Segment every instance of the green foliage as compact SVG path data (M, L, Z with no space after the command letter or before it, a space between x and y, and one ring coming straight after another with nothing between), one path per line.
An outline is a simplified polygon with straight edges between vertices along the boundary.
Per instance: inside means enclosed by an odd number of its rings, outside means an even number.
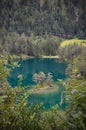
M49 73L48 72L47 77L44 72L38 72L40 73L35 73L33 76L33 81L37 84L37 88L38 86L41 87L51 87L55 86L53 81L53 77L51 73Z
M46 84L50 86L51 88L53 85L53 77L51 73L48 73L47 76L46 80Z
M86 48L83 48L80 55L77 57L73 59L72 64L68 65L67 72L69 75L74 77L75 75L75 78L80 78L82 75L82 77L86 77Z
M23 88L18 87L16 88L11 88L8 83L6 79L7 73L8 71L4 68L2 60L0 58L0 129L6 130L8 129L12 130L11 129L13 130L18 129L20 130L22 128L23 130L24 125L27 126L25 125L27 124L23 124L24 118L26 118L27 109L26 108L27 102L26 100L30 93L30 92L27 91L26 93L23 89ZM26 115L25 116L25 117L22 116Z
M85 47L86 47L86 40L76 39L72 39L70 40L66 40L61 43L61 47L63 47L73 44L71 45L76 44L81 45Z
M69 78L66 82L66 101L68 105L68 110L67 108L66 113L68 124L68 126L70 130L74 129L75 130L85 130L86 126L86 113L85 115L86 107L86 66L85 68L86 64L86 49L84 49L79 57L75 58L74 59L71 66L71 63L67 70L69 74Z
M24 34L24 33L20 35L17 33L8 33L5 37L4 35L5 39L1 38L3 40L0 42L1 44L0 49L4 51L1 52L1 54L5 55L5 58L7 58L9 63L12 61L10 60L15 60L15 56L14 56L15 54L19 56L23 55L21 54L25 55L39 57L43 55L57 55L57 52L59 44L62 40L62 38L59 38L54 36L44 35L43 37L41 36L33 36L35 35L28 36ZM11 56L12 54L13 56L13 57ZM3 43L4 41L4 45Z
M33 76L33 81L36 82L36 83L41 85L42 87L44 82L44 81L46 77L46 76L43 72L39 72L39 74L35 73Z
M83 74L81 73L83 69L83 67L86 61L86 52L84 49L79 57L74 59L72 65L69 67L71 67L70 76L66 81L65 84L64 83L66 89L64 93L66 97L67 107L65 110L65 111L58 110L58 108L57 106L52 108L51 110L45 111L44 110L42 106L43 105L35 105L37 106L32 105L28 106L27 101L27 99L31 92L20 87L12 88L9 85L6 79L8 72L3 64L5 64L5 63L1 58L0 61L0 129L6 130L10 129L11 130L36 130L79 130L85 130L86 126L86 113L85 115L86 109L86 83L84 71L83 70ZM35 76L39 77L38 78L36 82L39 80L39 82L42 81L44 81L45 77L44 73L42 72L41 72ZM50 85L52 81L52 75L50 74L47 75L49 76L45 79L49 81L48 82ZM20 74L19 78L19 82L22 81L22 77ZM83 66L81 64L80 64L82 60L84 61L83 64ZM59 82L60 86L62 83L62 82L60 79ZM77 74L81 74L78 78ZM63 102L61 99L61 103ZM72 73L72 77L71 75Z
M5 30L12 32L17 32L20 34L24 32L29 35L33 32L35 34L42 34L45 32L50 32L50 33L54 32L59 34L60 33L65 33L69 34L80 35L84 36L85 32L86 34L85 25L85 21L86 15L85 17L86 12L85 7L86 4L84 0L83 1L79 0L78 2L73 0L69 1L61 0L59 3L59 0L41 0L37 1L37 0L32 1L24 0L26 1L20 0L12 0L8 1L4 0L5 1L1 0L0 3L1 7L0 10L1 14L0 18L1 18L0 22L0 26L3 27L5 33Z
M85 79L79 79L71 78L73 79L69 79L67 82L66 87L66 100L68 104L70 107L68 107L67 113L67 117L69 128L72 130L72 129L77 130L85 130L86 126L86 122L85 124L86 118L86 113L85 115L86 107L86 83Z
M74 44L69 43L69 42L68 40L68 45L66 46L65 44L63 48L63 46L60 46L58 52L59 58L66 61L70 61L74 59L76 57L80 56L81 55L83 50L86 50L86 47L83 46L84 43L79 43L81 44L72 43ZM66 45L66 42L63 42L63 45L65 43Z
M42 130L45 130L43 129L48 130L54 130L52 129L57 130L63 130L67 129L66 123L66 119L65 114L66 113L58 111L56 107L53 108L49 111L42 113L42 120L40 120L40 124L42 128Z
M4 62L1 58L0 61L0 83L4 81L4 80L7 76L8 72L8 70L3 67L3 64Z

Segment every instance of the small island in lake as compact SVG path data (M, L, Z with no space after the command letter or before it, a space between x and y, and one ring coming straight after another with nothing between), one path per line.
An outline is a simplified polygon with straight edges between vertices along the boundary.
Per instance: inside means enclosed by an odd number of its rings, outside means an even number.
M33 93L41 94L42 93L49 93L57 90L58 89L57 85L53 82L53 78L51 77L53 77L51 73L49 73L48 72L47 77L44 72L38 72L40 73L35 73L33 76L33 80L36 84L36 86L33 90Z
M39 88L34 88L33 91L33 95L34 93L37 94L42 94L51 93L58 90L58 86L54 85L56 86L50 87L51 86L46 86Z

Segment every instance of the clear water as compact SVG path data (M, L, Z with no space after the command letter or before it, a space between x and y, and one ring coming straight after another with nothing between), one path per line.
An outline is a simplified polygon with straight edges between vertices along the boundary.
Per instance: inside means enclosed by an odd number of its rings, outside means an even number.
M53 79L56 83L58 80L59 79L64 79L62 80L66 79L65 71L67 66L67 64L62 62L59 62L55 59L40 59L42 58L38 59L39 58L35 59L29 59L24 61L20 61L20 67L17 67L12 70L8 78L8 80L11 86L14 87L18 85L18 75L23 75L24 79L22 83L22 86L29 86L30 89L32 84L33 85L35 84L32 79L33 74L36 73L40 73L38 72L42 71L47 75L48 72L52 73L53 77ZM36 104L43 103L45 108L48 109L57 104L60 105L61 98L62 88L58 88L60 89L55 92L44 94L33 94L28 98L28 102L31 103ZM64 103L62 107L64 108L65 104Z
M64 99L64 98L63 96L64 103L61 104L61 99L62 101L61 96L61 95L64 89L62 88L60 88L60 89L51 93L51 91L49 94L49 92L45 94L34 94L30 95L30 97L28 99L29 103L28 101L28 104L38 104L43 103L43 105L45 109L49 109L54 106L57 106L59 110L60 109L63 109L61 110L65 109L66 105L66 103Z

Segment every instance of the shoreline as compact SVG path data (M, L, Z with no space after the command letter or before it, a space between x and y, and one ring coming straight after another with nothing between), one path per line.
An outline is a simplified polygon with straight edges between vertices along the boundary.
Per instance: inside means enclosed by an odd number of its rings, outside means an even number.
M15 61L22 60L35 59L36 58L41 59L39 58L45 59L49 58L50 59L59 59L59 56L58 55L52 56L54 55L48 55L50 56L45 55L37 56L38 57L34 56L29 56L24 54L18 55L12 54L14 55L8 54L8 56L6 55L7 56L0 55L0 57L5 57L5 60L9 60L13 62Z
M31 59L40 58L47 59L45 58L55 59L59 59L59 56L58 55L52 56L48 56L44 55L36 57L34 56L30 56L22 54L20 55L11 55L11 59L14 60L20 60L20 59L24 60Z
M57 90L59 90L59 87L55 86L54 87L50 87L38 88L34 88L32 94L44 94L51 93Z

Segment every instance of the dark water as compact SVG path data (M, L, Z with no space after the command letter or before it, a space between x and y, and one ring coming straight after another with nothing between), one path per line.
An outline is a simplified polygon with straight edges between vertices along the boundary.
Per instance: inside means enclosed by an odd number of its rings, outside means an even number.
M31 87L31 85L35 84L32 79L33 74L42 71L47 75L47 73L51 72L53 76L53 79L56 83L58 80L59 79L63 79L63 81L66 77L65 72L67 65L66 63L59 62L55 59L31 59L24 61L20 61L20 67L17 67L12 70L8 78L9 83L14 87L18 85L18 75L23 75L24 79L22 83L22 86L27 86ZM58 104L59 106L61 99L62 88L60 88L59 91L54 92L45 94L35 94L31 95L28 99L29 102L32 103L37 104L42 102L42 104L43 102L46 109L47 107L47 109L53 106L54 105ZM64 103L63 106L64 108Z

